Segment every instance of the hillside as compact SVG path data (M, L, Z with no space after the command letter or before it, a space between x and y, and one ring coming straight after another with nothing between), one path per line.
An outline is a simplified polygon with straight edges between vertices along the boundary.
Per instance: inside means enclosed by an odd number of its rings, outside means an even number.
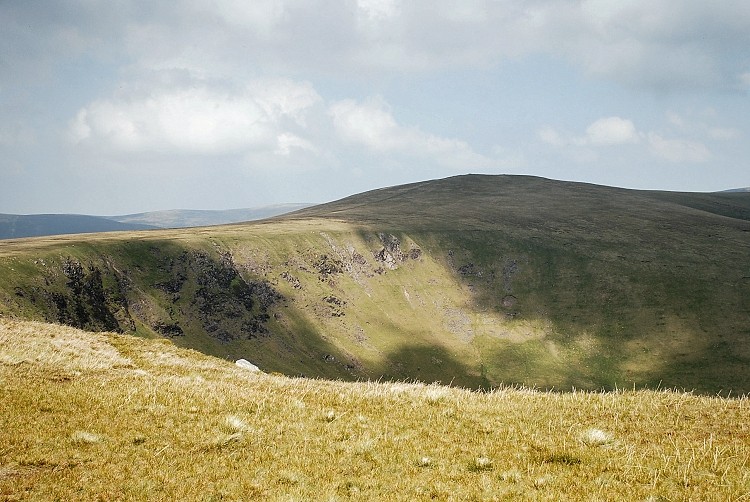
M255 373L167 342L106 333L89 333L62 326L0 319L0 500L372 500L395 501L450 500L690 500L713 501L742 500L750 491L747 464L750 452L747 398L704 397L667 391L620 391L612 393L544 393L527 389L501 388L487 394L425 384L321 381Z
M47 214L25 215L0 214L0 239L9 239L64 234L73 234L118 231L127 231L142 230L155 227L148 225L136 223L125 223L112 220L104 217L68 214Z
M518 176L463 176L372 191L265 221L221 227L33 239L4 243L0 249L0 314L63 323L91 330L121 331L147 337L167 337L179 345L224 358L250 360L263 369L293 375L350 379L414 379L477 388L514 384L566 390L573 388L674 387L709 393L750 393L750 208L750 193L698 194L636 191Z

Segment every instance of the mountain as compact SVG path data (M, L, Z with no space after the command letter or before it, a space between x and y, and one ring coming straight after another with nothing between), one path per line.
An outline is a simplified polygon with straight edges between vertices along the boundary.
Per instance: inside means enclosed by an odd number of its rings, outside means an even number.
M426 228L468 227L487 230L511 229L516 230L533 226L550 229L562 226L573 233L578 221L587 221L607 227L611 225L610 218L616 217L620 224L629 223L628 231L644 232L643 224L657 218L653 212L667 211L665 218L689 218L697 223L702 222L697 214L686 213L686 209L691 208L715 215L721 215L743 220L750 220L750 197L744 192L688 193L678 192L630 190L582 183L564 182L529 176L467 175L376 190L313 207L296 213L301 216L344 218L351 221L377 223L396 223L402 226Z
M303 203L280 204L251 208L227 210L173 210L157 211L109 217L107 218L123 223L148 225L163 228L181 228L216 225L263 219L298 210L312 205Z
M123 223L103 217L83 215L58 214L17 215L9 214L0 214L0 239L8 239L51 235L119 231L129 231L149 229L154 227L142 224Z
M0 214L0 239L4 239L71 234L119 231L131 231L161 228L180 228L216 225L268 218L310 206L311 205L310 204L280 204L244 209L222 210L168 210L116 216L96 216L72 214L48 214L26 215Z
M750 268L750 193L699 194L629 190L531 177L467 175L376 190L262 221L213 227L63 237L9 242L0 247L0 314L61 323L91 330L119 331L146 337L165 337L182 346L227 359L246 358L266 371L327 378L438 381L477 389L513 383L548 389L609 389L625 387L677 387L704 393L750 393Z

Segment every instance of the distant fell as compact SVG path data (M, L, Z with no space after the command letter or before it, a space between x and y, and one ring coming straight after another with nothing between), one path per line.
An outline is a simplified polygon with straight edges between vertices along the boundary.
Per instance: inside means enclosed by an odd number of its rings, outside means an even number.
M129 231L209 226L257 220L276 216L310 206L304 203L289 203L264 206L252 208L225 210L166 210L116 216L98 216L74 214L40 214L28 215L0 214L0 239L33 237L57 235L119 231Z
M659 214L677 215L690 208L709 213L750 221L750 199L746 192L727 192L701 193L633 190L574 182L566 182L531 176L501 175L463 175L442 179L415 183L371 191L298 211L294 216L340 218L362 222L383 222L420 228L443 227L449 226L480 229L523 223L549 229L558 225L568 227L575 221L605 222L610 225L609 219L616 219L617 224L644 222L663 217Z
M0 239L6 239L45 236L51 235L122 231L130 231L150 229L155 227L143 224L118 222L104 217L70 214L46 214L26 215L0 214Z
M278 204L252 208L224 210L172 210L156 211L108 217L119 222L133 224L143 224L161 228L182 228L226 224L263 219L295 211L312 205L308 203L290 203L286 204Z

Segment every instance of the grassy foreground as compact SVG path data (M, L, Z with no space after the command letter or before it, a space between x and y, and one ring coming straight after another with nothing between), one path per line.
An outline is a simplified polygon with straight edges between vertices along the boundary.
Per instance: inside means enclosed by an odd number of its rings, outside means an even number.
M0 500L601 500L743 500L750 497L750 403L747 398L719 398L664 391L546 393L517 388L505 388L488 393L414 383L351 383L291 378L252 372L167 342L105 333L94 334L58 325L0 319Z

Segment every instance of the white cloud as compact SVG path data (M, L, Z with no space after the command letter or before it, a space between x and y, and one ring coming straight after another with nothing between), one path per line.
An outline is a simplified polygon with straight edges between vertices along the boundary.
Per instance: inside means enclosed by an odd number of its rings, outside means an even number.
M441 2L435 2L434 5L440 16L453 23L463 24L480 25L485 23L488 19L490 5L485 0L445 0Z
M348 37L339 47L345 53L337 59L341 64L404 72L425 71L457 67L493 65L502 60L537 53L559 55L588 73L629 85L662 90L713 87L736 87L737 76L747 70L746 61L741 55L750 43L750 4L742 0L726 0L720 7L698 0L673 0L616 2L609 0L526 2L479 0L409 1L395 8L392 1L360 0L359 5L369 5L370 17L390 21L364 27L362 32L332 31Z
M433 159L437 164L449 167L460 167L464 169L485 168L498 164L494 160L475 152L465 141L449 138L444 138L426 133L415 127L404 127L397 123L388 106L381 98L372 98L362 104L353 100L345 100L334 103L329 110L335 130L342 139L349 142L363 145L372 151L384 154L393 153Z
M719 9L715 4L698 0L674 0L614 2L609 0L587 0L581 3L579 33L568 31L566 39L561 41L561 51L575 62L580 63L590 72L633 85L649 87L664 90L686 88L717 87L730 88L736 86L736 76L746 61L736 56L750 41L750 4L742 0L723 1ZM573 29L574 25L568 25L567 30Z
M630 143L634 143L638 141L639 137L633 122L629 120L614 116L600 119L591 124L586 131L585 143L593 145L613 145Z
M712 158L711 152L703 142L680 137L668 138L662 133L653 131L646 133L639 132L632 121L618 117L608 117L597 120L588 126L584 135L565 135L548 126L542 128L537 132L540 140L552 146L566 150L568 154L575 159L589 161L597 157L595 148L641 143L643 137L650 152L660 158L674 163L684 162L695 163L706 162ZM740 132L733 129L712 128L700 123L696 124L688 121L678 114L672 113L666 115L668 123L685 133L699 131L703 136L715 139L731 139Z
M408 142L384 101L378 97L363 104L358 103L354 100L343 100L332 105L329 110L335 127L340 136L346 140L362 144L373 150L385 152L402 149L408 147Z
M323 100L309 83L282 79L260 79L249 83L239 90L228 90L202 83L156 86L152 92L144 92L149 86L136 86L115 97L95 101L80 110L69 124L68 136L74 144L104 152L168 155L238 155L245 159L262 159L265 164L274 156L285 157L304 152L330 160L343 145L353 145L381 155L381 160L389 157L418 158L443 167L480 170L517 163L518 157L509 155L489 157L476 152L466 141L431 134L416 127L403 126L396 121L388 104L381 98L374 98L361 102L349 99L333 102L324 114Z
M104 12L96 2L75 2L52 6L48 16L39 17L34 5L21 2L4 8L11 14L0 18L0 30L19 42L8 46L4 54L10 68L28 70L30 57L36 65L51 67L71 56L100 53L102 61L125 52L133 68L188 68L195 74L255 76L270 69L277 75L311 69L324 73L349 74L360 71L419 72L471 66L488 67L505 59L540 53L559 56L590 73L630 85L661 89L750 86L745 52L750 43L750 4L745 0L723 0L720 6L700 0L615 1L607 0L567 0L518 2L513 0L260 0L249 2L238 0L177 0L168 4L138 1L112 2ZM27 31L31 19L39 31Z
M309 141L305 139L290 133L282 133L277 138L277 147L274 153L278 155L288 156L296 149L317 153L318 149Z
M282 21L286 6L284 1L274 0L254 0L250 3L244 0L215 0L210 3L195 1L195 8L199 11L205 9L207 13L218 14L227 24L246 29L251 29L257 34L267 36L273 33L274 28Z
M253 81L247 85L247 92L272 120L277 121L285 117L292 119L300 126L306 126L306 117L311 107L322 101L322 99L312 85L308 82L298 82L287 79L274 79L269 78Z
M69 135L74 142L123 152L223 154L234 154L258 149L274 150L287 154L292 147L312 149L310 143L288 130L304 126L306 112L321 99L311 85L287 80L264 80L250 83L246 88L236 92L222 91L205 86L198 86L158 89L149 94L95 101L79 111L69 127Z
M615 116L598 119L590 124L582 136L563 135L550 126L545 126L537 132L542 141L556 147L575 146L611 146L632 143L637 143L640 139L640 135L632 121Z
M703 143L681 139L667 139L656 133L652 132L648 134L648 140L651 151L657 156L674 163L681 163L685 162L694 163L707 162L712 156L710 151Z
M707 109L695 116L684 116L671 111L666 114L668 122L673 128L681 133L703 138L722 141L729 141L739 139L742 135L741 131L735 128L709 124L717 119L716 111L712 109Z
M71 127L78 141L95 140L107 143L115 149L129 151L149 151L180 153L226 153L273 142L273 130L260 106L254 100L236 100L229 96L216 94L204 89L182 89L176 91L160 93L141 100L131 101L96 101L80 111Z

